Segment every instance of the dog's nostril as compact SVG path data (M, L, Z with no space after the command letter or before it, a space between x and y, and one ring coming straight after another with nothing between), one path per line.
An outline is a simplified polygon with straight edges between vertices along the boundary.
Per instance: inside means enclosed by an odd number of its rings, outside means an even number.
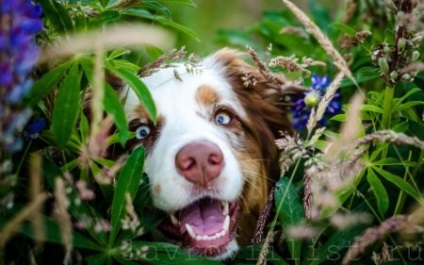
M218 165L222 163L222 154L211 154L208 159L209 164L212 165Z
M181 175L189 181L201 187L207 187L211 181L219 176L224 165L223 156L219 147L212 143L205 141L200 141L198 142L194 142L187 145L180 149L176 156L176 168Z

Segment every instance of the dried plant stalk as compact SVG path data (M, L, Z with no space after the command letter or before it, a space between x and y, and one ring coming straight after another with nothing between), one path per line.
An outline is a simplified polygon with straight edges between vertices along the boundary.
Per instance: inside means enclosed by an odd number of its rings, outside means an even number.
M30 193L31 199L34 203L42 193L43 188L42 167L42 158L40 153L35 153L30 155ZM43 208L41 203L34 211L31 218L35 239L37 245L41 245L44 240L44 232L45 232L43 220L43 214L42 216Z
M350 101L349 108L347 112L345 121L342 125L340 136L339 138L330 143L325 151L324 158L327 161L333 162L337 160L343 152L345 152L351 143L355 141L358 137L361 129L361 122L360 115L362 106L364 99L363 95L357 92Z
M23 209L5 225L0 233L0 250L4 249L5 246L7 242L19 229L22 223L26 220L32 218L32 214L36 211L38 211L40 207L45 201L47 198L47 194L43 193L36 198L27 206Z
M362 138L357 141L356 145L362 145L369 144L373 142L382 142L394 144L399 145L410 145L415 146L421 149L424 149L424 141L419 140L417 137L412 137L402 133L397 133L391 130L381 130L366 136Z
M334 97L336 92L340 85L346 73L340 72L339 73L327 89L325 94L323 98L321 100L318 106L316 111L311 111L311 112L306 128L307 126L308 134L308 139L312 133L312 132L316 125L322 118L324 114L326 109Z
M104 79L105 75L104 73L103 48L102 44L98 43L95 49L94 76L93 77L93 86L91 86L92 95L91 106L91 116L92 116L90 129L91 127L90 138L93 139L98 135L100 130L101 122L103 118L103 113L104 83Z
M397 215L386 220L379 226L367 229L364 234L357 238L353 244L349 248L347 252L344 257L342 264L345 265L349 264L350 262L354 260L362 253L366 250L366 248L373 244L377 241L381 239L385 236L390 233L394 233L400 230L405 224L408 216L402 215Z
M55 213L58 220L59 225L61 229L61 234L62 242L64 246L65 250L65 260L68 261L72 250L73 235L72 237L72 223L69 214L67 210L68 200L66 196L65 184L63 179L57 177L55 183L55 193L54 191L55 199Z
M292 12L305 27L307 31L313 35L317 40L325 51L326 51L328 55L332 57L334 65L339 68L341 72L352 80L354 84L358 87L358 85L351 72L346 61L345 61L343 57L335 48L331 42L313 21L311 21L307 15L294 4L287 0L282 0L283 4L285 4Z
M166 31L158 27L148 26L141 24L120 24L107 28L100 32L98 31L73 34L57 38L57 40L47 47L43 49L38 61L38 63L43 63L62 58L72 56L79 53L86 52L90 52L95 50L98 43L102 43L105 50L116 48L129 47L133 47L137 48L141 45L150 45L165 49L169 49L173 42L173 37Z
M272 187L272 188L267 199L265 206L260 215L255 229L255 233L253 238L251 242L253 244L257 244L263 241L263 236L266 224L270 214L270 211L272 207L274 201L274 197L275 187Z

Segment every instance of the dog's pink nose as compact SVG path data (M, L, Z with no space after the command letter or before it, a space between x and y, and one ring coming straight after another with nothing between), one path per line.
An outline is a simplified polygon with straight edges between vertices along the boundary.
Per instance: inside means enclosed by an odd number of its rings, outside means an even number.
M179 173L189 181L201 187L206 188L212 180L218 177L224 165L223 156L219 147L212 143L205 141L197 141L189 144L180 149L176 156L176 166Z

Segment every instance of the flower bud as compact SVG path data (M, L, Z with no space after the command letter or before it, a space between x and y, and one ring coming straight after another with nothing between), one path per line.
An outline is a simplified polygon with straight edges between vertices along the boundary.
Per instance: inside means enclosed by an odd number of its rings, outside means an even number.
M413 44L413 45L418 46L421 44L423 38L424 37L420 35L416 35L415 37L411 39L411 40Z
M411 61L414 62L418 60L420 56L420 55L419 51L415 50L411 55Z
M389 73L389 66L386 58L382 57L383 58L379 58L378 63L379 66L382 73L387 74Z
M309 107L310 108L316 107L318 104L320 100L320 96L315 92L314 91L307 94L304 99L305 105Z
M403 81L409 81L411 78L410 74L406 73L404 74L403 74L401 78L402 78Z
M402 38L401 37L398 41L398 50L399 52L403 52L405 50L406 44L406 39Z
M392 80L396 80L397 79L399 75L397 71L393 71L390 73L390 77Z

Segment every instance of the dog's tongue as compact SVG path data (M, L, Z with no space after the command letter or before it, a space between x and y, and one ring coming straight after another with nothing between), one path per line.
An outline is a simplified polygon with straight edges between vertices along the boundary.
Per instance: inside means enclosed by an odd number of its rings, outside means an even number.
M217 200L207 198L196 202L187 207L180 212L181 227L184 228L185 224L189 224L197 235L214 235L222 230L225 217L222 212L221 203Z

